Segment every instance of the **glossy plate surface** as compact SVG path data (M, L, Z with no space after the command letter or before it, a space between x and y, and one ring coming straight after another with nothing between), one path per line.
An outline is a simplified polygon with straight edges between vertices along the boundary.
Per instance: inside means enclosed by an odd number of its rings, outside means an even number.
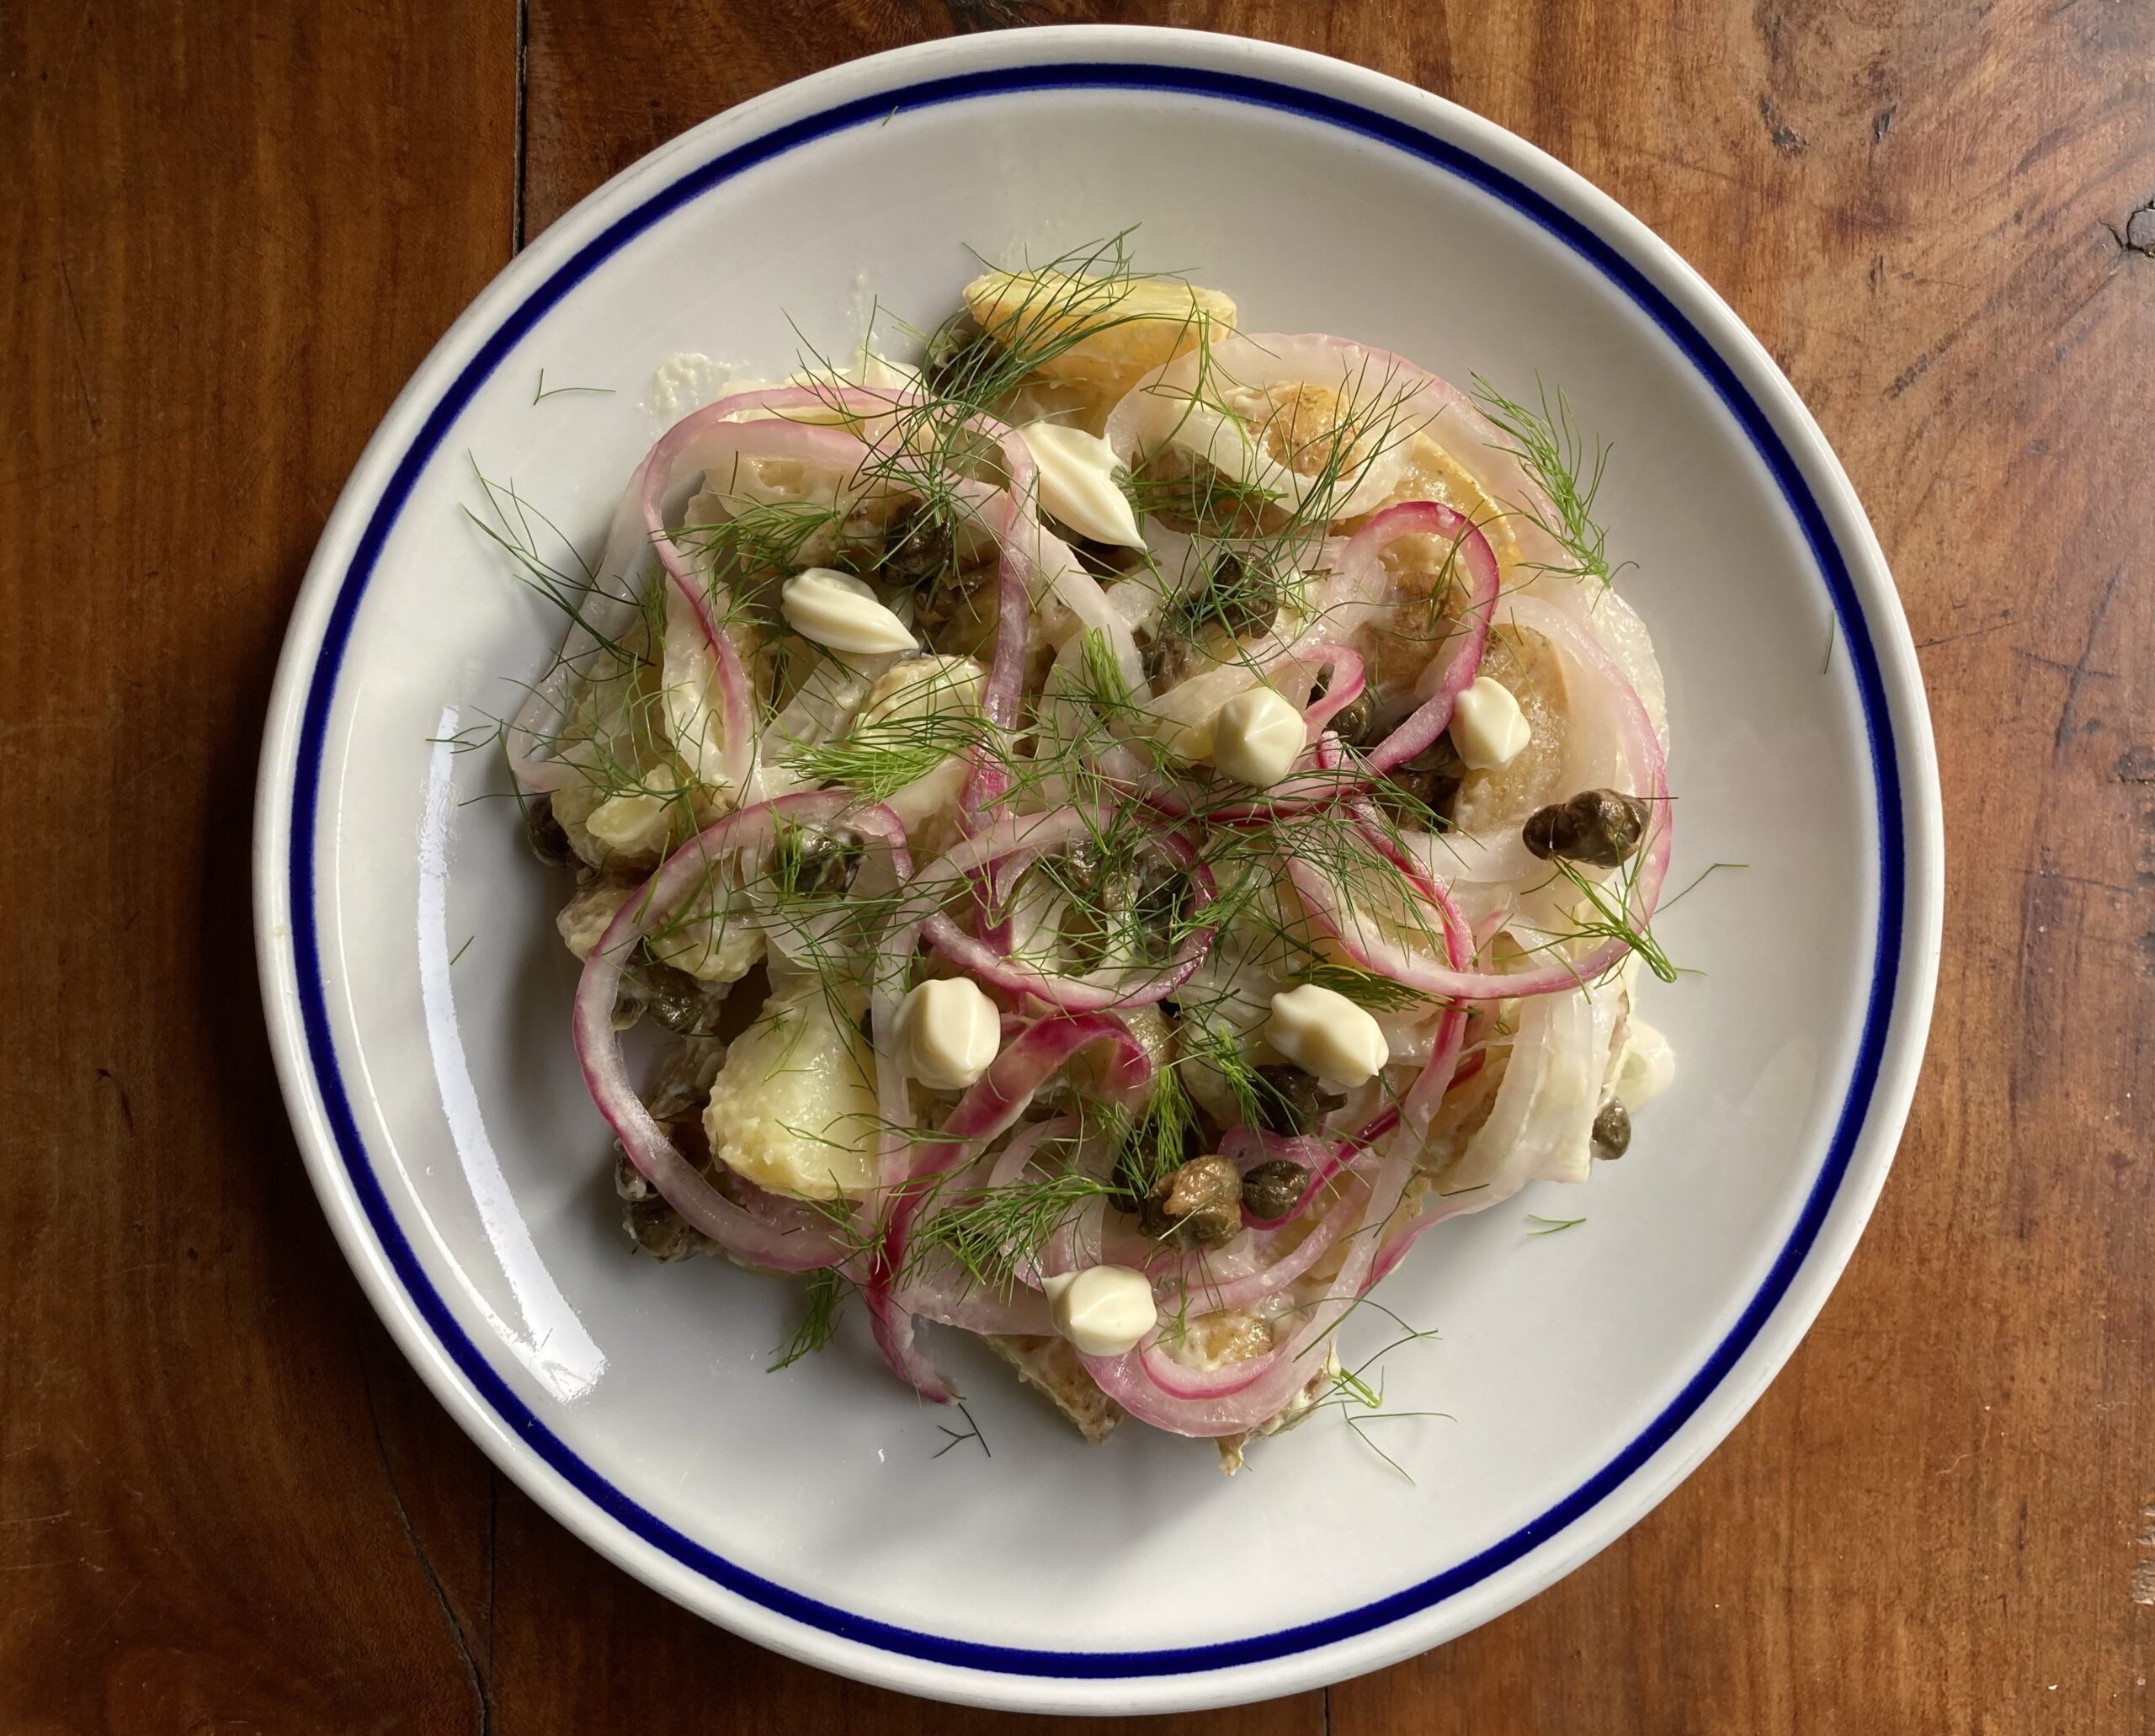
M593 195L513 263L448 334L385 420L328 525L295 614L264 748L256 839L261 971L285 1090L324 1206L373 1300L432 1387L488 1452L567 1525L667 1594L766 1645L908 1691L1018 1707L1156 1710L1264 1698L1375 1667L1475 1626L1548 1584L1637 1520L1732 1427L1786 1358L1844 1263L1885 1176L1915 1079L1935 975L1942 868L1936 777L1918 673L1891 581L1853 492L1795 394L1732 314L1663 245L1587 184L1503 130L1408 87L1321 58L1228 39L1105 27L975 36L858 62L770 94L678 139ZM1089 1450L974 1347L942 1339L992 1456L886 1377L861 1332L784 1375L763 1371L792 1324L796 1291L715 1261L661 1267L630 1254L619 1232L604 1128L582 1092L567 1029L574 970L551 926L562 889L524 852L492 756L448 745L513 706L561 625L471 526L477 466L592 546L631 468L669 417L661 365L685 351L760 375L795 366L800 338L842 353L875 307L932 324L985 255L1039 258L1132 225L1141 264L1184 269L1237 297L1248 329L1336 332L1528 395L1540 375L1614 448L1601 508L1668 678L1679 821L1673 887L1729 861L1657 924L1676 961L1705 972L1647 998L1681 1057L1678 1086L1640 1118L1631 1155L1581 1189L1545 1188L1434 1233L1380 1297L1440 1338L1385 1360L1388 1417L1354 1431L1335 1413L1257 1450L1247 1476L1224 1483L1210 1448L1128 1430ZM1349 1325L1349 1361L1391 1334L1374 1316ZM1587 1221L1537 1239L1528 1212Z

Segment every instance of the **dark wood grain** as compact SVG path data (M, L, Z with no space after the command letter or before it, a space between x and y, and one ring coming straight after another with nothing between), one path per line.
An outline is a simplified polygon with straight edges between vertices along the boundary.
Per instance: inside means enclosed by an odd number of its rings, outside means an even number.
M348 1732L469 1728L490 1575L487 1468L418 1387L342 1268L280 1115L253 983L247 869L253 760L283 618L340 481L407 372L508 253L513 216L517 12L498 5L0 7L0 811L24 817L0 884L0 1730Z
M253 747L283 614L341 478L407 370L511 249L615 169L710 112L821 66L950 29L1078 17L1235 29L1350 57L1465 102L1576 165L1673 241L1767 341L1849 463L1896 567L1932 688L1953 875L1934 1047L1900 1163L1864 1246L1804 1350L1724 1448L1634 1533L1540 1599L1444 1650L1357 1684L1174 1727L1266 1733L2155 1731L2155 1084L2143 1062L2155 978L2155 6L2107 0L1977 7L1266 3L1051 6L1016 0L848 0L813 7L528 0L425 6L0 8L0 806L19 834L0 871L0 1729L40 1731L960 1731L1021 1726L850 1686L714 1633L598 1560L490 1472L405 1368L344 1271L301 1176L268 1070L247 937L246 852Z

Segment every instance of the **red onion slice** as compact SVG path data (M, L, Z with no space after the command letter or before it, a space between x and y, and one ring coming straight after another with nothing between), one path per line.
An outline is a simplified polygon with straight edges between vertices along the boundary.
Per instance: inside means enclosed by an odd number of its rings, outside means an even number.
M1180 987L1200 965L1212 938L1209 929L1198 929L1187 936L1170 963L1154 971L1103 971L1083 978L1047 971L1019 958L1010 957L966 932L939 910L925 919L923 931L939 952L982 979L1012 993L1029 994L1067 1012L1088 1012L1156 1004ZM940 906L950 888L991 865L1006 882L1026 860L1109 829L1113 817L1095 806L1072 807L1051 814L1003 815L923 869L913 884L924 907ZM1215 896L1212 878L1200 867L1189 873L1197 910L1205 908ZM1152 841L1186 866L1194 858L1186 843L1164 832Z
M955 1397L955 1389L916 1344L912 1318L918 1313L950 1314L962 1308L966 1291L954 1280L907 1274L907 1255L911 1228L930 1195L929 1182L976 1161L988 1142L1017 1122L1043 1083L1081 1051L1103 1041L1115 1046L1105 1085L1110 1099L1141 1089L1152 1078L1152 1062L1119 1019L1103 1013L1040 1019L1003 1047L987 1074L965 1094L933 1141L921 1142L905 1180L891 1195L886 1230L866 1290L874 1333L894 1371L925 1397L941 1403ZM960 1320L979 1318L969 1310L955 1314ZM1027 1308L1014 1318L1035 1318ZM991 1329L1027 1330L1023 1325Z
M1340 1272L1290 1339L1252 1362L1258 1365L1253 1377L1227 1393L1182 1398L1163 1390L1141 1348L1115 1358L1085 1357L1085 1365L1103 1392L1141 1420L1168 1432L1196 1437L1214 1437L1244 1432L1275 1416L1320 1372L1322 1364L1312 1357L1372 1281L1377 1252L1373 1232L1387 1219L1402 1195L1409 1167L1402 1158L1386 1159L1370 1180ZM1249 1366L1239 1365L1234 1379ZM1190 1381L1177 1379L1186 1390Z
M1468 603L1461 624L1461 641L1436 674L1428 698L1365 758L1372 772L1385 772L1423 752L1449 727L1459 695L1470 686L1480 670L1499 594L1500 578L1497 559L1482 530L1464 515L1439 502L1420 501L1400 503L1375 514L1346 545L1334 583L1332 607L1342 598L1373 599L1383 584L1379 559L1385 549L1407 535L1429 535L1444 540L1454 549L1469 578Z
M858 826L865 811L844 794L817 793L789 796L730 814L673 853L638 893L624 903L584 963L574 1003L572 1034L588 1089L633 1165L685 1221L737 1258L779 1270L804 1270L839 1264L848 1251L826 1230L820 1235L776 1224L730 1201L678 1151L652 1117L630 1078L612 1015L627 956L646 932L668 920L727 855L767 848L782 823L829 825L845 817ZM891 849L902 876L908 870L900 833Z
M1630 945L1620 937L1605 941L1577 959L1557 958L1515 972L1471 971L1439 964L1389 938L1344 903L1337 887L1311 865L1291 863L1290 873L1312 918L1335 938L1356 964L1423 992L1463 1000L1561 993L1593 983L1622 960ZM1508 600L1506 610L1519 623L1559 646L1583 671L1609 684L1617 701L1624 753L1652 812L1651 830L1625 898L1627 918L1636 929L1650 922L1667 872L1673 827L1663 750L1647 711L1606 651L1567 615L1536 599L1522 596ZM1402 874L1445 913L1447 927L1461 918L1440 877L1402 866Z
M739 420L743 412L761 409L779 413L843 407L852 394L834 389L801 388L736 394L684 418L660 438L639 472L641 511L650 544L713 664L713 678L720 693L721 775L737 792L745 791L753 766L756 708L752 684L732 639L714 612L716 599L668 530L665 514L668 496L691 477L710 471L727 460L748 456L791 458L844 475L854 472L871 449L857 434L817 423L777 419ZM888 413L891 407L888 396L876 395L858 413Z

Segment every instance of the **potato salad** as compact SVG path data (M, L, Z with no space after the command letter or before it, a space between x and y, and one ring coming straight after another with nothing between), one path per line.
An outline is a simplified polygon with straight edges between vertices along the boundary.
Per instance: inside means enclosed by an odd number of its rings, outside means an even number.
M570 620L565 642L502 735L533 845L574 879L558 927L583 967L571 1018L583 1078L615 1139L616 1180L636 1243L662 1258L712 1251L805 1286L803 1325L779 1361L814 1350L855 1309L896 1377L932 1402L959 1398L950 1333L976 1335L1094 1440L1125 1417L1240 1454L1332 1391L1338 1324L1434 1225L1620 1157L1673 1062L1634 1003L1643 980L1673 975L1651 933L1673 840L1663 681L1592 513L1599 471L1561 396L1514 399L1344 337L1249 332L1227 294L1133 269L1118 243L976 279L902 364L870 351L726 394L667 430L631 477L602 551L572 574L524 565Z

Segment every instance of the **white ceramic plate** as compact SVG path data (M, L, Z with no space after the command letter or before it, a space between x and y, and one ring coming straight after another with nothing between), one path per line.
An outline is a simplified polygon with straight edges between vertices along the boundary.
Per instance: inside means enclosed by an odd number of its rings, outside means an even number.
M264 747L256 836L260 964L285 1091L322 1202L374 1302L439 1397L496 1461L567 1526L663 1592L748 1637L830 1668L918 1693L1017 1707L1155 1710L1258 1699L1371 1669L1487 1621L1602 1547L1660 1499L1745 1413L1822 1305L1880 1189L1914 1084L1940 932L1941 844L1935 769L1917 663L1882 557L1848 482L1786 381L1705 284L1610 200L1512 135L1409 87L1316 56L1221 37L1103 27L973 36L845 66L728 112L629 169L547 232L458 321L386 417L330 520L294 615ZM653 370L678 351L780 371L803 335L831 351L856 341L870 298L923 322L941 316L982 252L1038 257L1135 224L1141 263L1188 269L1236 296L1253 330L1331 330L1520 391L1561 382L1587 427L1615 443L1602 506L1668 673L1680 819L1673 886L1732 860L1657 924L1670 953L1704 971L1648 1002L1682 1057L1678 1088L1642 1116L1629 1159L1438 1231L1381 1298L1441 1338L1386 1359L1390 1408L1370 1435L1414 1474L1406 1482L1335 1415L1264 1446L1231 1484L1207 1447L1129 1430L1093 1450L984 1359L960 1361L988 1454L886 1377L862 1339L768 1376L797 1292L713 1260L662 1268L630 1254L618 1229L605 1130L583 1094L567 1036L572 967L551 934L556 886L523 851L488 754L455 755L439 740L508 711L560 627L467 525L475 462L588 540L662 420ZM1587 1218L1561 1236L1530 1238L1527 1211ZM1346 1349L1375 1350L1382 1323L1355 1323Z

